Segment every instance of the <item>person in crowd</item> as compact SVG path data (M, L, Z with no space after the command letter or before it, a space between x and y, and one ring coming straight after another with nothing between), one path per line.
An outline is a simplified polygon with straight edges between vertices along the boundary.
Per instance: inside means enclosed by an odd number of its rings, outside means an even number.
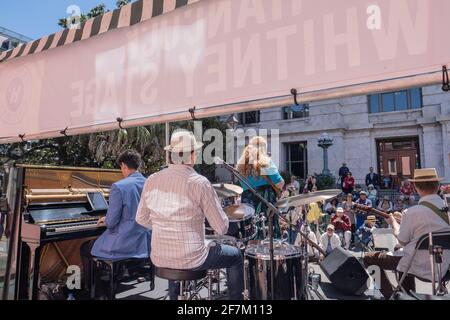
M344 192L344 181L347 176L348 172L350 171L348 167L347 166L346 162L343 162L341 168L340 166L339 171L338 173L340 181L341 188Z
M336 214L336 210L337 210L339 204L339 200L337 198L333 198L332 200L325 205L325 212L331 217L332 217Z
M298 195L300 192L300 184L297 177L293 175L292 174L290 183L286 185L288 192L289 190L289 195L292 196Z
M356 231L356 220L355 211L353 208L354 203L352 194L347 194L346 198L342 203L342 207L344 210L344 214L348 216L350 220L351 224L351 229L350 229L352 236L352 242L354 242L354 235Z
M376 188L378 188L380 185L380 181L379 176L378 174L374 172L374 168L372 167L369 168L369 172L366 176L365 181L367 187L370 187L368 186L372 185Z
M363 245L367 247L373 247L373 233L376 229L376 217L372 215L369 215L362 226L357 230L357 235Z
M407 180L406 180L401 183L400 191L401 195L403 198L404 203L408 205L408 206L412 206L414 203L415 199L414 194L416 191L413 185Z
M352 193L354 189L355 185L355 180L352 174L352 172L348 172L347 176L344 179L344 190L343 188L344 193L349 194L347 193Z
M313 247L308 242L307 249L308 255L311 263L312 262L317 261L320 256L320 254L318 250ZM315 243L318 244L317 238L315 232L311 229L309 225L303 225L300 230L305 234L307 234L309 239L310 240ZM297 234L294 245L297 246L302 246L305 241L301 235Z
M396 219L400 224L402 219L403 214L401 212L397 211L396 210L393 214L394 219Z
M342 207L338 207L336 213L336 215L331 219L331 223L335 228L335 232L340 238L344 239L344 248L348 250L350 248L351 240L351 224L350 219L346 214L345 216L344 210Z
M308 192L312 192L312 190L315 184L314 181L313 176L309 175L307 178L306 183L306 187L308 190Z
M309 204L309 209L307 213L306 218L308 224L313 232L318 232L319 230L319 220L322 216L322 213L317 203L313 202L314 203Z
M336 234L335 233L335 229L333 225L330 223L327 227L326 232L320 237L320 241L319 246L328 254L329 254L336 248L340 246L341 246L341 241L338 235ZM322 254L319 258L323 261L324 257Z
M314 185L311 191L312 192L317 192L318 190L317 186L315 185Z
M395 211L403 212L406 208L405 203L404 205L403 198L401 197L399 198L398 198L394 204L393 209Z
M374 185L370 184L368 187L367 196L369 200L371 200L373 206L375 206L377 202L377 191Z
M284 185L281 192L281 198L287 198L291 196L291 193L289 189L288 190L288 185Z
M415 291L415 277L431 282L433 275L430 263L429 251L425 250L419 251L414 255L417 242L421 237L430 233L450 231L450 224L448 215L442 214L442 210L445 208L446 204L437 194L439 187L439 182L443 180L439 177L435 168L427 169L415 169L414 174L414 178L409 182L413 182L420 197L419 204L409 208L403 213L401 224L398 224L396 220L392 216L387 219L388 224L392 227L394 233L403 249L400 255L391 255L384 252L371 252L366 254L363 260L365 266L379 266L381 270L380 283L381 281L380 291L387 300L393 295L393 288L386 274L386 270L398 270L400 279L405 272L407 274L402 285L406 292ZM450 262L450 252L444 250L442 262L442 270L449 270ZM441 280L435 276L437 281ZM444 276L445 272L441 275Z
M360 198L355 201L355 203L361 205L369 207L372 207L372 201L367 198L367 194L365 191L361 191L360 194ZM356 229L358 229L363 225L366 215L367 215L365 211L360 210L356 210Z
M139 171L142 162L140 154L134 150L127 150L120 154L116 161L124 178L116 183L112 184L109 197L109 207L107 211L106 216L99 219L98 225L106 226L105 232L95 240L90 240L82 244L80 251L84 272L85 287L88 291L87 285L92 277L89 266L89 260L93 257L111 260L118 260L132 258L147 258L150 254L150 246L151 232L135 222L136 213L146 179Z
M355 190L351 193L353 196L353 200L354 202L358 199L360 198L360 193L362 190L361 186L358 184L356 185L355 186Z
M195 271L227 268L228 297L233 300L243 300L242 292L244 288L243 259L241 251L236 247L213 242L209 245L205 241L205 217L213 230L220 235L224 235L229 229L229 220L211 183L207 178L198 174L193 168L196 161L196 152L202 148L203 143L197 142L193 133L185 130L176 130L171 137L170 144L164 148L169 154L169 167L152 175L146 181L137 212L136 221L141 225L152 230L152 243L151 260L156 267L180 270L191 270ZM169 281L169 296L171 300L176 300L179 293L179 286L173 281Z
M378 204L377 209L388 213L393 212L394 208L392 201L390 201L390 197L387 195L386 194L383 198L383 200Z
M300 206L290 210L288 212L285 216L285 218L288 222L287 224L284 220L280 220L280 225L281 229L284 234L287 234L289 244L294 244L295 241L297 237L297 231L294 227L290 226L293 225L297 227L301 227L303 212L302 214L303 209L304 208Z
M277 201L279 191L282 190L285 183L272 159L267 154L267 141L262 137L258 136L252 138L249 143L244 149L237 165L237 169L241 175L247 178L251 185L258 193L258 194L274 205ZM263 213L268 220L268 207L256 196L251 192L245 184L240 183L244 190L241 196L241 203L246 203L254 207L257 216ZM275 215L273 218L274 234L275 238L281 238L281 232L279 220ZM261 225L258 229L257 239L263 240L265 237Z
M392 187L392 182L391 178L387 175L385 175L383 179L384 187L386 189L391 189Z

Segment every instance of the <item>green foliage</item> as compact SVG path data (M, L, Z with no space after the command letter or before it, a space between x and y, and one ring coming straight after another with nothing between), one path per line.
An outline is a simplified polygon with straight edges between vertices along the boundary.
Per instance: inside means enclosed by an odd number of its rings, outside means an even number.
M88 20L95 17L102 15L108 12L109 10L107 9L105 4L101 3L94 7L86 14L80 13L82 14L78 17L74 17L73 16L72 21L68 21L67 18L60 18L57 23L60 27L64 28L68 28L70 24L71 25L78 23L83 23ZM120 0L116 2L117 7L120 8L130 2L130 0Z
M336 184L336 178L332 175L328 175L314 173L314 177L316 180L316 185L318 189L319 190L334 189Z
M132 1L128 0L117 0L116 3L117 8L121 8L126 5L130 3Z
M5 145L0 145L0 166L7 162L13 161L17 163L40 164L63 166L95 167L104 168L116 168L116 157L126 149L136 149L142 156L144 164L141 171L147 175L158 171L165 163L165 126L161 124L148 126L123 129L69 137L65 137ZM203 130L215 128L225 133L226 126L217 118L202 119ZM215 165L202 164L196 167L197 171L213 181L215 177ZM172 131L178 128L193 130L193 121L184 121L171 124Z

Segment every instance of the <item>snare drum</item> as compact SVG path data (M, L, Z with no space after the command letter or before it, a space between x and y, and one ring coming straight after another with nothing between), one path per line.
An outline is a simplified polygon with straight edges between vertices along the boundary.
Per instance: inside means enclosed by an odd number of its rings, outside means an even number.
M256 220L255 211L253 207L247 204L240 204L238 205L232 205L225 208L224 210L227 215L229 219L229 228L227 234L238 239L243 242L256 238L257 229L256 231Z
M305 285L306 281L302 269L302 256L300 248L292 245L275 240L274 245L274 300L305 300ZM264 242L260 244L252 244L248 245L245 251L245 290L250 300L271 300L271 280L269 242Z

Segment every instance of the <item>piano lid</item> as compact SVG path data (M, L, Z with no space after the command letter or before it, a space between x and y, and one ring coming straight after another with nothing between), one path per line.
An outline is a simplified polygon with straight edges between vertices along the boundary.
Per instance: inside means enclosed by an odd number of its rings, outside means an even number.
M90 220L98 218L98 216L106 214L106 209L101 212L92 210L86 195L89 192L101 192L107 199L112 184L123 178L122 173L118 170L109 170L89 168L59 167L22 165L17 166L24 169L24 196L25 208L30 218L29 223L43 224Z
M27 189L74 189L109 189L112 184L124 178L119 170L109 170L89 168L60 167L40 166L24 166L20 166L25 169L25 177L24 184Z

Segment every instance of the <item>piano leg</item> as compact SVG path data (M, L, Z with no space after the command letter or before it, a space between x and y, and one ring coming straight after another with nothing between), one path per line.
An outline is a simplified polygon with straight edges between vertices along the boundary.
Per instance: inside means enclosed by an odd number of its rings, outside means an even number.
M36 262L36 252L40 245L39 243L31 243L27 242L27 244L30 249L30 254L28 276L28 298L29 300L33 300L37 297L35 295L37 291L37 286L39 275L39 266Z

